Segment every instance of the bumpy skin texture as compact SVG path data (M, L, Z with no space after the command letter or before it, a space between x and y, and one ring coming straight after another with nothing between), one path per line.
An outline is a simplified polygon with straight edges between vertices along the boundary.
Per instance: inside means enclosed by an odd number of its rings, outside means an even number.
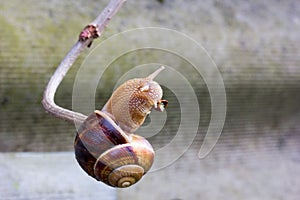
M146 78L139 78L135 79L131 79L120 86L116 89L107 103L102 110L103 111L109 113L112 117L115 122L127 133L131 133L135 132L138 127L142 125L146 117L151 111L154 108L156 108L158 103L162 98L163 92L159 84L156 82Z

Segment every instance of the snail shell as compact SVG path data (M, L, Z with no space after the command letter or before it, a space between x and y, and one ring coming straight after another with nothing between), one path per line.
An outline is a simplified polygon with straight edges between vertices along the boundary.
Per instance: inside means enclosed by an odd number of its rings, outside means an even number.
M142 137L137 135L127 135L117 127L115 123L111 124L111 121L107 118L106 114L100 111L96 111L89 116L81 126L75 139L75 152L76 158L80 165L88 174L96 179L114 187L127 187L137 182L150 168L153 162L154 156L154 150L148 141Z
M132 134L144 121L146 116L154 109L162 111L167 104L167 100L161 100L162 94L162 90L158 83L154 82L153 78L164 68L160 68L148 77L141 79L133 79L126 82L116 90L101 111L97 110L90 114L80 127L77 133L74 144L76 158L79 164L85 172L97 180L114 187L128 187L134 184L141 179L144 174L148 172L152 165L154 160L154 151L150 143L144 138L138 135Z

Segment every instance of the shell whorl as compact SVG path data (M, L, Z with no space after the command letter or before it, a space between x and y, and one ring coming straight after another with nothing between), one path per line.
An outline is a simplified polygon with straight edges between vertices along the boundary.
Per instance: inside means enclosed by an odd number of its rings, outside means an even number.
M111 116L126 133L132 133L136 131L136 129L142 125L146 117L151 111L154 108L156 108L162 97L163 93L162 89L158 83L152 80L165 68L163 66L148 76L144 78L137 78L129 80L124 83L116 89L113 93L111 97L103 108L102 111L109 113Z
M76 158L82 169L95 179L114 187L128 187L134 184L140 180L144 174L148 172L153 163L155 153L150 143L144 138L140 136L132 134L129 136L120 132L118 127L107 118L106 114L100 111L95 111L85 121L80 128L76 136L74 145Z

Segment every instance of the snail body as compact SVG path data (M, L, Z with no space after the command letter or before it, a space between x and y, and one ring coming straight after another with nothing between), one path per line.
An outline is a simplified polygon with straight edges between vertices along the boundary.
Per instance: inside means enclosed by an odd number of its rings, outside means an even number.
M113 187L128 187L134 184L141 179L144 174L148 172L152 165L154 160L154 151L150 143L144 138L133 133L141 126L145 119L152 109L163 111L167 104L167 100L161 100L163 94L161 86L152 79L164 68L161 67L148 77L129 80L116 89L101 111L97 110L92 113L88 117L82 124L77 132L74 144L76 158L79 164L86 173L99 181Z

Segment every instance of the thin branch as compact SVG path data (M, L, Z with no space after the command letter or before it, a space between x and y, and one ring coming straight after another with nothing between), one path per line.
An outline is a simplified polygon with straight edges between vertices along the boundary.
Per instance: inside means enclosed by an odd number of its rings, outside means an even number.
M54 100L55 94L58 87L62 81L66 74L83 50L90 46L93 40L101 35L107 25L112 17L116 14L126 0L111 0L107 6L102 12L90 25L86 26L80 34L78 42L75 44L66 56L62 61L52 76L44 92L42 103L46 111L56 117L73 123L82 123L86 119L86 115L63 108L57 105Z

